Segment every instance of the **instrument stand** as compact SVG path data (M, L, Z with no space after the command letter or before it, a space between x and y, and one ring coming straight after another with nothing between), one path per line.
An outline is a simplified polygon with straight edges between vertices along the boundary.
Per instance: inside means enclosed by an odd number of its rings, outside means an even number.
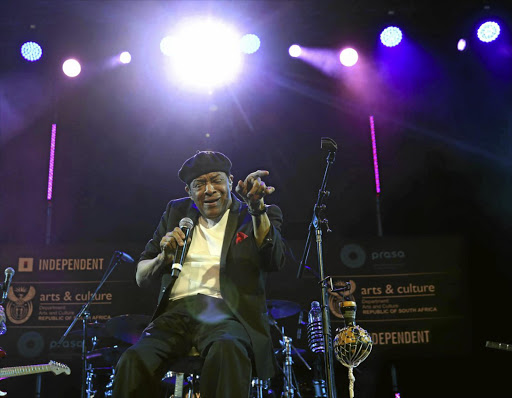
M278 330L282 338L281 343L285 357L283 366L284 380L284 386L283 397L289 398L293 398L296 393L299 398L301 397L294 373L293 372L293 366L292 349L310 371L312 370L311 366L307 362L293 345L292 343L292 339L284 334L284 327L282 331L278 326L277 323L273 317L269 316L269 323ZM262 388L258 387L263 383L258 378L257 382L257 398L263 398ZM259 381L260 385L258 385Z
M87 302L82 306L81 310L77 313L72 322L57 344L58 347L63 343L65 339L74 326L77 321L81 318L83 322L82 331L82 371L81 394L81 398L85 398L89 397L87 390L88 390L87 386L90 382L88 384L88 374L87 349L87 344L86 344L88 320L90 316L89 306L104 283L116 267L123 259L123 253L116 251L112 257L105 273L96 289ZM96 341L94 336L93 341L94 346ZM90 376L92 379L92 374Z
M256 398L263 398L263 382L261 379L257 378L254 378L252 382L252 386L256 388Z
M293 368L292 370L293 361L291 353L291 344L292 340L289 336L284 336L285 353L285 357L283 369L285 377L285 386L283 396L287 398L294 398L295 392L293 381Z
M42 382L41 373L38 373L36 377L36 385L35 394L35 398L40 398L41 396L41 386Z
M328 302L328 281L331 277L325 275L323 259L322 230L325 226L327 232L331 232L328 225L328 221L325 217L326 206L324 203L325 199L329 196L330 192L326 190L327 180L328 174L334 162L337 149L337 145L334 140L327 137L322 137L321 142L321 149L328 149L327 163L322 182L313 212L312 220L309 226L308 234L304 251L297 274L297 279L301 279L304 268L312 269L305 266L309 252L313 235L316 235L318 264L321 289L322 324L325 350L325 368L328 396L330 398L336 398L336 393L334 379L333 348L331 333L331 326ZM314 276L317 273L313 272Z

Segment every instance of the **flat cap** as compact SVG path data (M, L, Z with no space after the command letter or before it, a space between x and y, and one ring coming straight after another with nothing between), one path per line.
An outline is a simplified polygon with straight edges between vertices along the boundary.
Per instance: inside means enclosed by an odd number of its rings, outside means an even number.
M229 158L220 152L208 151L197 151L196 154L185 161L179 171L178 175L181 180L188 185L196 178L204 174L217 171L224 172L229 176L231 170L232 164Z

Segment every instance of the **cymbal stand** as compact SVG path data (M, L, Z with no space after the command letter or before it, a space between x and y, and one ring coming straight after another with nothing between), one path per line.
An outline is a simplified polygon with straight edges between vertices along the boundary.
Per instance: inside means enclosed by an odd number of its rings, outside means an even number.
M311 366L308 363L304 358L299 352L293 344L291 344L291 338L290 341L290 346L298 357L299 357L308 370L312 370ZM284 341L284 330L281 330L278 326L276 320L269 316L269 323L277 329L281 335L283 339L282 341Z
M82 369L86 369L85 370L86 390L85 391L86 397L89 398L94 397L97 391L98 390L93 390L94 376L95 376L94 371L91 364L87 361L83 361L82 365ZM97 342L97 337L93 336L91 339L91 351L95 349ZM86 350L82 349L82 359L87 357L87 350ZM85 345L85 338L83 340L83 348ZM86 312L87 319L90 314ZM84 317L84 321L87 326L87 322ZM84 335L85 336L85 332Z
M97 391L93 390L94 374L94 370L92 369L92 365L89 364L87 369L86 370L86 394L87 398L94 397Z
M283 351L285 355L283 367L284 379L284 390L282 396L286 398L293 398L296 393L299 398L301 397L293 370L293 363L292 350L294 350L297 355L308 369L311 371L311 367L292 344L292 338L285 335L284 330L279 328L276 321L271 317L269 316L270 325L274 325L281 335L282 339L280 342L283 348ZM258 398L262 397L262 395L256 397Z
M293 398L295 394L295 390L293 382L293 372L292 368L293 364L293 359L291 353L291 344L292 340L289 336L284 336L284 346L285 357L284 364L283 368L285 377L285 386L283 394L283 397L289 398ZM300 395L297 389L297 393L300 397Z
M261 379L257 378L254 378L252 382L252 386L256 388L256 398L263 398L263 382Z

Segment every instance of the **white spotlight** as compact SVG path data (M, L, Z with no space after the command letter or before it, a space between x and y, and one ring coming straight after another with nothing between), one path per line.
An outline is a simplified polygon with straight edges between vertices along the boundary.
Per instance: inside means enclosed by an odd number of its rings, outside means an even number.
M160 45L160 49L163 54L167 56L171 56L175 51L177 49L178 43L176 39L174 37L170 36L166 36L161 40Z
M231 27L219 21L203 19L188 21L181 26L176 34L168 39L164 39L161 44L162 52L170 56L171 66L174 77L178 78L181 83L191 88L211 90L216 87L232 82L241 70L242 62L242 54L240 50L240 35Z
M129 52L125 51L126 52L122 52L119 57L120 62L124 64L127 64L131 62L131 54Z
M457 45L457 49L462 52L463 51L466 49L467 43L465 39L463 38L462 38L458 41Z
M293 44L293 45L289 47L289 55L292 57L298 57L301 55L302 51L301 47L299 45L295 44Z
M347 48L343 50L342 50L339 57L342 64L343 65L347 67L350 67L356 64L358 60L358 54L356 50L352 48Z
M81 67L79 62L77 60L73 59L67 59L63 64L62 69L65 74L69 77L73 78L79 75L81 71Z

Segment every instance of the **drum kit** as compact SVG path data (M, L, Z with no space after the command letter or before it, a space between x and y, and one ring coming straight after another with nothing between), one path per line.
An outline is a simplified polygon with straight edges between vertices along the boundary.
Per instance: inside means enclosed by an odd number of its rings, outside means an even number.
M96 398L111 397L116 364L122 354L128 347L136 342L144 329L150 322L152 316L144 315L122 315L110 319L104 323L88 323L86 327L86 345L92 349L87 351L86 358L86 385L85 389L87 398ZM70 332L70 336L83 338L83 331L81 329ZM114 343L113 345L101 347L105 342Z
M151 317L147 315L127 314L114 317L104 323L88 323L86 329L87 346L91 348L86 355L86 384L85 389L87 398L98 398L111 397L116 364L124 351L138 340L143 330L151 322ZM284 327L280 327L276 321L302 312L300 305L287 300L267 300L269 322L274 331L273 335L277 335L278 344L274 342L276 358L281 368L281 374L278 380L261 380L254 377L252 384L251 398L287 397L302 396L298 392L298 384L293 371L294 358L300 360L310 371L311 368L304 358L305 350L293 346L291 337L285 334ZM200 381L200 375L186 375L169 372L162 378L163 398L183 398L188 397L188 390L193 386L197 386ZM69 334L83 338L81 330L76 330ZM116 342L112 346L103 346L105 341L109 343ZM183 391L182 395L176 395L176 390ZM199 393L195 392L194 396L199 397ZM298 321L301 323L302 315Z

